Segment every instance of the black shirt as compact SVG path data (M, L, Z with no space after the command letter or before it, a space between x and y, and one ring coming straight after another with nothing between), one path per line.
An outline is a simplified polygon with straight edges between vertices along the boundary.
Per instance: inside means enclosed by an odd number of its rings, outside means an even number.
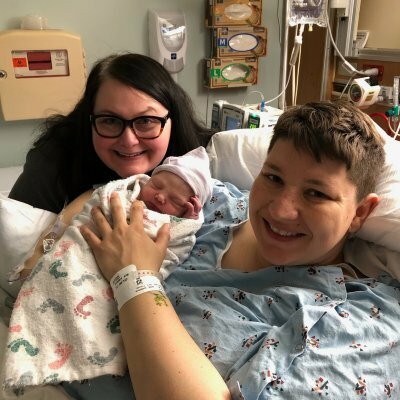
M43 142L28 152L23 171L18 178L10 192L9 197L16 200L29 204L34 207L50 211L58 214L63 208L67 204L84 192L92 188L96 185L105 183L120 178L117 174L105 166L93 150L94 155L82 155L73 150L73 143L55 137Z

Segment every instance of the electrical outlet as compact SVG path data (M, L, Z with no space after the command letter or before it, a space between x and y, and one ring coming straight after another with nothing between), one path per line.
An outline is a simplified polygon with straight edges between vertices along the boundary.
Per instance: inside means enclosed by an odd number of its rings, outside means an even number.
M377 68L378 70L379 71L377 76L376 77L378 81L382 81L384 71L384 67L382 65L370 64L363 64L362 67L363 70L365 70L373 68Z

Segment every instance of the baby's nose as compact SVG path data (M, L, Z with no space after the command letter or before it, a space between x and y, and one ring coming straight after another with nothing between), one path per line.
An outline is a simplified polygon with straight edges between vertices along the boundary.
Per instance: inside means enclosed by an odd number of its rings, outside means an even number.
M164 195L160 193L156 193L155 195L155 199L160 203L163 204L165 203L165 199Z

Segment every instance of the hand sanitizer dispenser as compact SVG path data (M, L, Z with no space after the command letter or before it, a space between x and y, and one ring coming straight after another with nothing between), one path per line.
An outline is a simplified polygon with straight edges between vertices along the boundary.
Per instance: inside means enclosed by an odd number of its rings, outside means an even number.
M149 38L150 56L156 60L167 69L175 80L177 80L177 73L183 69L185 62L187 43L186 25L184 13L181 11L163 11L149 10Z

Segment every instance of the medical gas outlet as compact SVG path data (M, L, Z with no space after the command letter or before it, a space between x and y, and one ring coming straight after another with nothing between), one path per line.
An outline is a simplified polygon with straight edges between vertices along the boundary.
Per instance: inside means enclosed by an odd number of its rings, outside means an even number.
M83 89L86 81L86 68L83 49L80 36L60 30L20 30L0 31L0 102L3 119L9 121L45 118L53 114L64 114L70 112L83 93Z

